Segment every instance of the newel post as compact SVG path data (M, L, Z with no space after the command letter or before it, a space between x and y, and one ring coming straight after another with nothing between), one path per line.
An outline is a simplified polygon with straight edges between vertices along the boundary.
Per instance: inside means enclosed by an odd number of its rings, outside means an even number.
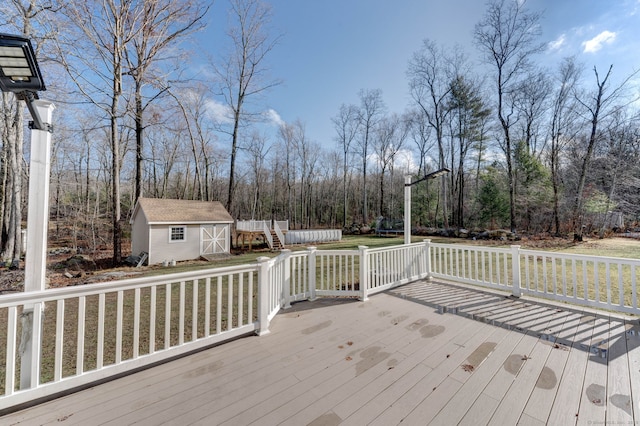
M260 336L265 335L270 333L269 328L269 316L270 298L272 291L271 287L269 265L270 258L266 257L260 257L255 260L258 262L258 293L259 297L258 304L258 330L255 332Z
M360 259L359 283L360 297L359 296L360 301L365 301L369 298L367 296L369 270L368 259L367 246L358 246Z
M282 249L281 252L281 256L284 256L284 265L282 289L283 296L284 302L284 309L288 309L292 306L290 302L291 296L291 249Z
M307 248L308 262L308 282L310 295L309 300L312 301L316 300L317 271L316 260L316 247L311 246Z
M430 251L431 239L424 239L424 254L426 270L425 273L426 273L425 278L428 282L432 281L431 260L431 255Z
M521 297L520 278L520 245L511 245L512 269L512 279L513 285L512 292L513 296L517 297Z

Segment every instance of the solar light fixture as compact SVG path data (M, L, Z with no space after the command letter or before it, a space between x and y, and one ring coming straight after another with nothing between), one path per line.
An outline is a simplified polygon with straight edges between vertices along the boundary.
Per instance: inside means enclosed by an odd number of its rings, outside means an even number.
M4 92L14 92L18 98L25 101L30 112L33 118L32 128L39 130L46 130L51 131L50 126L43 123L33 104L34 100L38 99L38 91L42 91L46 90L31 42L27 38L20 36L0 33L0 90Z
M412 186L423 181L430 179L434 179L440 176L450 173L450 169L446 168L443 168L436 171L426 174L425 176L414 182L405 182L405 186Z

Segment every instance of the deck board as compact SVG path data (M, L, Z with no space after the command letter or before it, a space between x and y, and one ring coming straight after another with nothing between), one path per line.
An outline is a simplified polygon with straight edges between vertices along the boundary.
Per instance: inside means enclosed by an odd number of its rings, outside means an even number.
M630 375L629 364L627 357L627 340L625 323L622 321L614 321L612 320L607 344L608 360L608 373L606 411L607 422L611 424L633 424L632 401L632 397L629 379Z
M590 352L588 356L580 402L577 425L597 424L605 424L606 419L607 383L607 358L603 356L600 350L603 341L607 340L609 336L609 316L604 314L596 316L593 327L593 332L590 344Z
M630 377L631 393L634 397L632 399L632 411L635 415L634 419L636 422L640 422L640 327L640 320L636 319L632 321L627 321L627 356L629 364Z
M548 420L560 383L560 379L565 371L570 352L571 346L567 346L565 342L572 341L579 327L579 320L583 314L579 312L564 311L562 323L553 324L541 339L542 344L548 345L552 348L544 367L544 372L538 379L536 386L528 400L519 422L530 424L534 419L544 424Z
M581 314L572 340L565 340L561 335L555 342L565 345L570 348L565 367L561 377L559 377L559 384L555 399L547 420L549 424L564 424L562 425L574 424L579 415L580 403L584 381L584 375L590 353L589 346L593 332L594 317L588 314ZM538 409L535 407L530 407L529 411Z
M270 326L272 333L262 337L248 336L0 418L1 424L103 424L116 425L199 424L320 425L467 424L587 424L637 421L640 389L640 327L637 319L624 320L619 316L524 298L515 299L501 293L439 282L429 283L418 281L369 298L365 303L332 298L294 304L291 309L280 311Z

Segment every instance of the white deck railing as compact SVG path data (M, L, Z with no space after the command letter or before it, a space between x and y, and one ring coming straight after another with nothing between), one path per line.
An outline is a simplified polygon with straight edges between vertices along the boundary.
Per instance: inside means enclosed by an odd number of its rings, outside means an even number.
M357 250L317 250L312 247L304 251L292 252L286 249L276 258L259 258L257 263L247 265L0 296L0 361L0 407L12 407L133 370L248 333L268 334L269 322L278 311L296 301L325 296L350 296L364 300L370 295L417 279L435 277L510 291L515 295L525 294L638 315L637 277L640 272L640 260L608 258L522 250L517 245L507 249L457 245L433 244L427 240L421 243L374 249L362 246ZM21 315L33 308L33 329L23 330ZM33 336L34 351L23 345L29 335Z
M240 231L255 232L261 232L265 227L270 230L271 226L271 221L265 220L250 220L242 221L238 220L236 223L236 229ZM282 231L288 231L289 225L288 221L274 221L274 227L276 226Z
M16 405L128 371L247 333L260 332L259 309L255 301L265 297L258 294L257 277L261 264L248 265L150 277L0 296L0 352L2 352L0 406ZM30 374L21 373L21 355L27 353L21 344L30 333L37 350L31 352ZM34 330L23 330L21 319L22 313L33 307Z
M273 237L271 233L271 226L272 222L264 220L259 221L253 220L249 220L245 221L237 221L236 226L236 231L247 232L257 232L265 235L266 241L270 248L274 248L274 244ZM273 221L273 229L282 244L285 244L285 236L284 231L288 231L288 221Z
M273 228L279 240L281 245L285 245L285 236L281 227L279 226L284 223L283 222L275 221L274 220L273 227ZM288 228L288 222L284 222L285 229Z
M600 257L540 251L525 250L516 245L506 248L491 248L476 246L430 244L429 254L431 265L431 276L509 291L516 296L523 294L613 311L632 314L640 314L637 290L637 282L640 275L640 260L634 259Z

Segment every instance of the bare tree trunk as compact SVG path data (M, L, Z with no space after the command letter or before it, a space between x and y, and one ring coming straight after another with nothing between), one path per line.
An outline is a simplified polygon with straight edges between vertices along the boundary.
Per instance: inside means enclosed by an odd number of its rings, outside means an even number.
M611 65L604 79L600 81L597 69L594 67L597 89L593 105L589 106L582 103L589 110L591 118L591 129L586 152L583 158L574 203L572 218L572 226L574 233L574 241L582 241L583 237L583 211L584 199L583 195L586 179L594 149L597 141L598 129L598 125L601 112L604 103L608 101L611 97L604 97L607 82L612 70Z

